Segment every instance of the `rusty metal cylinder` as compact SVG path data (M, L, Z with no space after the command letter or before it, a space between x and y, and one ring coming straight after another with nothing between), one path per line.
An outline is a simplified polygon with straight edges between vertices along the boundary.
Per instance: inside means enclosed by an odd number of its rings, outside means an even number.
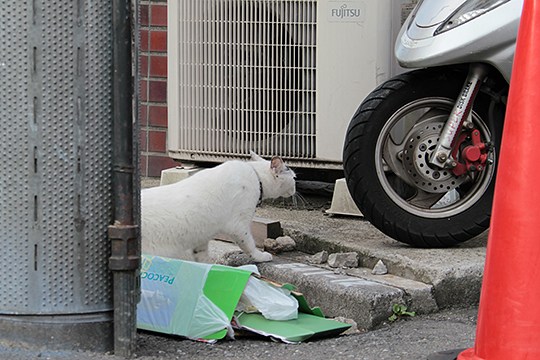
M113 346L113 305L112 280L108 265L110 250L107 232L113 218L111 182L112 128L112 45L111 2L106 0L0 0L0 100L0 267L0 344L29 348L111 350Z

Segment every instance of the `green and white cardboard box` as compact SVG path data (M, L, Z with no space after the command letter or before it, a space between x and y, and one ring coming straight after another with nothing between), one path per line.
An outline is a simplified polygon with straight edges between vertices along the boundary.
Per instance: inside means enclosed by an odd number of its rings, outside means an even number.
M232 337L234 330L232 324L236 328L250 331L282 340L289 343L295 343L315 338L337 335L349 328L348 324L325 318L319 308L310 308L302 294L294 292L294 286L286 284L282 286L290 290L299 303L297 319L282 321L268 320L258 313L246 313L236 311L237 305L250 277L257 275L247 270L226 266L191 262L155 256L143 255L141 267L141 299L137 309L137 325L139 329L183 336L193 339L212 341L224 338L229 333Z

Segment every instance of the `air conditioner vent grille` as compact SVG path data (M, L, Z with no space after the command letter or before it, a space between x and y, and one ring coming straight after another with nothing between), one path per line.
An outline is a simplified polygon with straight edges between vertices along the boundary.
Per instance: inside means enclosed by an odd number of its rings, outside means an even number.
M178 65L179 89L179 148L174 150L190 153L217 154L227 156L242 155L254 150L263 155L278 154L289 158L306 159L316 159L315 135L316 125L316 17L317 2L313 1L197 0L186 0L179 3L179 60Z

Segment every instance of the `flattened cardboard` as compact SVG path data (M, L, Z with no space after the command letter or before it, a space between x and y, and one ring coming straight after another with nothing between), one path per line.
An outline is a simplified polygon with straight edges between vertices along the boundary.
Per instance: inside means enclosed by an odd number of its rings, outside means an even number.
M141 300L137 309L137 328L163 333L191 337L187 328L196 320L195 312L199 300L203 295L220 309L222 310L230 323L237 304L251 274L249 271L218 265L203 264L155 256L143 255L141 270ZM227 333L226 325L220 330L201 338L208 340L222 339Z
M237 325L240 329L247 330L277 339L287 343L298 343L310 339L314 339L332 336L336 336L348 329L351 325L343 323L337 321L299 312L298 319L283 321L270 321L266 319L260 314L254 313L250 314L246 313L238 313L235 318Z
M205 323L198 323L205 317L216 315L217 330L200 338L204 340L215 341L226 336L235 312L237 305L250 277L256 275L246 270L227 266L197 263L155 256L143 255L141 270L141 301L138 306L137 317L137 327L141 329L193 338L193 329L205 329ZM351 325L324 318L321 308L310 308L302 294L294 291L294 285L284 284L284 288L291 290L291 294L298 300L299 309L298 319L285 321L275 321L266 319L260 314L237 313L234 322L240 328L290 343L295 343L314 338L336 335L348 329ZM217 311L198 313L201 303ZM277 286L283 285L261 278Z
M204 294L228 316L229 322L231 321L240 298L249 278L252 274L248 271L219 265L213 265L203 289ZM228 333L225 329L210 336L205 339L221 339Z

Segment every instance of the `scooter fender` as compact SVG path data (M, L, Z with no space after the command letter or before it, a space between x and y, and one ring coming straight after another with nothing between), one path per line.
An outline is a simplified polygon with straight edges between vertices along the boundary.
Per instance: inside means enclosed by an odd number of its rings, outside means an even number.
M508 81L510 80L516 37L523 4L523 0L512 0L478 17L452 29L435 35L435 32L446 20L464 1L435 1L425 0L408 18L402 27L396 41L395 48L395 54L400 65L406 68L420 68L474 62L483 62L493 65L504 77Z

